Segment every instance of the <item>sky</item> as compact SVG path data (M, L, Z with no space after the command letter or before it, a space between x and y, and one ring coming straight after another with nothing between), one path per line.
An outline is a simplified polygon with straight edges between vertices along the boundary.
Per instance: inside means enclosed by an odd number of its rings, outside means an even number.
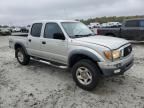
M0 0L0 25L8 24L9 25L25 25L29 24L34 21L38 20L42 20L61 19L85 19L94 17L111 16L121 16L140 15L144 15L144 0Z

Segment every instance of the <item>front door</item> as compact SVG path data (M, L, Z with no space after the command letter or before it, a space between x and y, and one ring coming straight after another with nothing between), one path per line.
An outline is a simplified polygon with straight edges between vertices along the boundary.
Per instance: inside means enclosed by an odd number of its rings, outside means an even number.
M121 32L121 37L129 40L138 40L139 38L139 31L140 33L139 28L139 24L137 20L132 20L130 21L126 21L125 26L126 27L122 27Z
M47 23L45 26L44 35L42 39L41 40L41 47L43 55L44 58L47 59L61 63L65 64L67 60L67 50L68 48L67 43L67 39L65 39L65 37L61 29L57 23Z
M140 41L144 41L144 20L140 20L140 24L139 22L140 26L140 32L139 37L140 35Z

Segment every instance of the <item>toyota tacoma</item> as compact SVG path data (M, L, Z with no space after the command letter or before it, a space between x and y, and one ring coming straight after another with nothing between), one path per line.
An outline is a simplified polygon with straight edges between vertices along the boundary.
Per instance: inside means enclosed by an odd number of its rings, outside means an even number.
M133 64L133 60L132 45L126 40L118 38L113 37L101 36L96 36L87 26L82 23L77 21L61 20L52 20L50 21L38 21L32 24L28 34L24 36L17 35L15 36L10 36L9 39L9 47L14 49L15 51L15 56L20 64L25 65L27 65L31 59L41 60L62 66L66 66L72 73L73 78L77 85L81 88L85 90L93 90L97 85L98 81L101 77L119 75L123 74L126 71L131 68Z

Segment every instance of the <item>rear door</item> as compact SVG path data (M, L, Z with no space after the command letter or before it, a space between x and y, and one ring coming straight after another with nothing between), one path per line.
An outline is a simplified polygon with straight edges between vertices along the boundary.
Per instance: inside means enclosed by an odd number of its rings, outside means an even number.
M43 37L41 40L41 47L43 58L47 59L61 63L65 64L67 60L67 48L68 50L67 42L68 42L64 35L60 27L57 23L49 22L51 23L47 23L45 26ZM56 35L59 34L61 34L57 36L61 36L60 37L56 39L55 36ZM64 39L60 38L63 37L66 39Z
M32 25L31 31L28 37L28 53L32 56L40 57L41 53L39 52L41 52L40 49L40 39L42 27L42 23L36 23Z
M129 40L139 40L140 29L139 28L139 24L138 20L128 20L130 21L126 21L124 24L125 26L121 28L121 37Z
M139 36L141 41L144 41L144 20L140 20L139 22L140 28L140 32Z

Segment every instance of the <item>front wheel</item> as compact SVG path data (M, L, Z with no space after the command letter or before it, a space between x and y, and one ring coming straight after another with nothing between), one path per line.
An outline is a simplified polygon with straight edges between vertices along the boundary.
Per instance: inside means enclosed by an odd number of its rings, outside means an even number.
M16 57L19 63L23 65L27 65L28 64L30 60L30 56L26 54L24 50L22 49L24 48L18 48L17 50L16 48L15 54L16 52Z
M89 91L94 89L97 85L99 78L99 73L100 71L95 63L90 60L84 59L85 60L81 60L78 62L73 66L72 71L73 78L77 85L81 88L85 90L88 90Z

